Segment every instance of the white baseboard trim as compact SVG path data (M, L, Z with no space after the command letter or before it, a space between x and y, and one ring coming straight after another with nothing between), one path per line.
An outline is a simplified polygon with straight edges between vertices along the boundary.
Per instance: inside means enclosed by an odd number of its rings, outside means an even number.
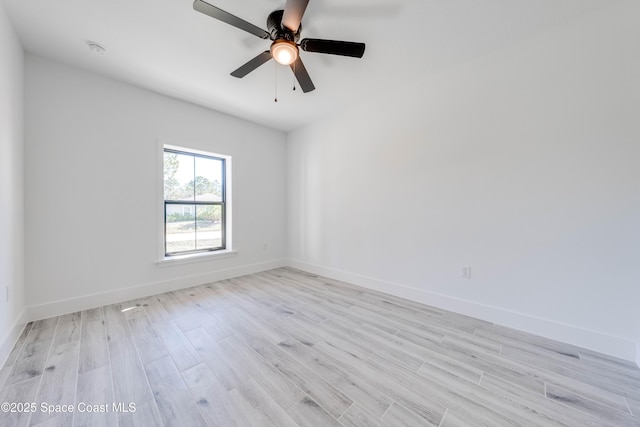
M3 367L6 362L9 355L23 330L27 322L26 320L26 309L24 309L18 317L9 331L5 337L0 342L0 368ZM1 383L0 386L1 389Z
M170 280L116 289L111 291L91 294L69 299L61 300L43 304L28 306L26 318L30 321L38 320L121 302L200 285L213 282L281 267L286 265L284 258L271 261L209 272L205 274L189 276Z
M432 306L505 326L581 347L634 362L640 367L640 344L631 340L594 331L497 307L489 306L466 300L414 288L332 268L320 266L297 260L289 259L288 266L312 273L347 282L370 289Z

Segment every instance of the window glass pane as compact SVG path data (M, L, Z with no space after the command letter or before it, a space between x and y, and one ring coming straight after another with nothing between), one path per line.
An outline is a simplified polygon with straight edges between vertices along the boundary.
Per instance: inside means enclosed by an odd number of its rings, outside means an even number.
M197 201L216 202L222 201L222 160L209 158L195 157L195 192Z
M165 200L190 201L194 201L194 190L193 186L194 176L194 157L192 156L168 152L164 152L164 196Z
M196 205L188 204L166 204L166 253L172 253L195 250L196 248L196 223L195 219L196 211Z
M193 252L225 249L224 207L225 183L225 159L200 153L196 154L176 148L177 152L172 152L173 148L165 148L164 157L164 200L171 203L165 203L165 252L167 256Z
M196 208L197 218L196 223L197 249L203 249L220 248L222 245L222 224L221 219L222 207L219 205L208 206L198 205Z

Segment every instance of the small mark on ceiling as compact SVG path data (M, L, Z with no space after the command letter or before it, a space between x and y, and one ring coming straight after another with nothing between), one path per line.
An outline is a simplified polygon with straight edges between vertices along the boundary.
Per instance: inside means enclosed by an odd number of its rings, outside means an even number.
M96 42L90 41L86 41L87 46L88 46L91 51L103 56L107 54L107 49L100 44Z

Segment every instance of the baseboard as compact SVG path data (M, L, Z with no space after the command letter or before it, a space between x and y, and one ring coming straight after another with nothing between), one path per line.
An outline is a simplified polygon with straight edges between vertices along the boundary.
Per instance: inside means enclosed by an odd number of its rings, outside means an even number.
M347 282L370 289L473 317L566 343L574 345L634 362L640 366L640 344L630 340L590 330L497 307L489 306L445 295L417 289L341 270L316 265L297 260L289 259L286 265L308 272Z
M26 308L18 317L14 323L10 330L4 338L0 342L0 368L3 367L6 362L8 357L24 328L26 324Z
M26 318L33 321L89 309L106 305L113 304L135 299L213 282L281 267L287 264L284 259L279 259L271 261L227 269L214 271L205 274L189 276L171 280L157 282L129 287L62 300L27 307L27 313Z

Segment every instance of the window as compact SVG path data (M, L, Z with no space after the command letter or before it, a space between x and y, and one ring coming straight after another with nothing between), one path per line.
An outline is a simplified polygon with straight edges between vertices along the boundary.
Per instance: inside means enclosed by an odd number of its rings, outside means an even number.
M163 159L164 189L164 253L165 257L223 250L227 248L227 207L226 203L227 193L227 162L230 157L173 147L165 146Z

